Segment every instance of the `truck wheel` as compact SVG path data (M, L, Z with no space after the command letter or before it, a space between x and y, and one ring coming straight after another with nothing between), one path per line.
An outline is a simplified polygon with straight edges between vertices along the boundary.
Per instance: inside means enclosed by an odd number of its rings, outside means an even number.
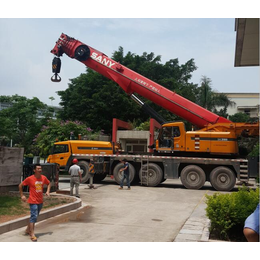
M122 168L124 168L124 165L122 163L118 163L115 167L113 171L113 175L115 180L119 185L121 181L121 180L123 177L123 172L118 171ZM135 177L136 172L134 167L130 162L129 164L129 176L130 184L132 183ZM124 185L126 185L126 178L124 181Z
M163 178L160 183L162 183L166 181L166 180L167 179Z
M236 179L236 177L233 171L230 169L226 167L221 166L212 170L210 174L210 182L211 184L214 188L215 189L219 191L229 191L233 189L235 185Z
M82 177L82 183L84 183L88 181L90 176L89 175L89 166L88 162L84 161L79 161L78 166L83 170Z
M162 182L163 178L163 172L160 166L156 164L152 163L149 163L147 175L144 173L142 173L142 169L140 169L139 173L139 177L141 181L142 184L147 186L154 187L158 185ZM147 171L147 165L144 165L143 168L144 171ZM148 181L147 179L148 176Z
M204 184L206 180L206 176L204 171L203 170L203 169L198 166L194 165L187 165L181 172L181 181L184 186L188 189L200 189Z

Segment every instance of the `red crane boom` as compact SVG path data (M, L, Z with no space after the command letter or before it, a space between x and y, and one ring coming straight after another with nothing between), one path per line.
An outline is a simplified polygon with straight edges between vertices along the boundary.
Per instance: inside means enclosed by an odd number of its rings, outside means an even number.
M211 112L188 100L141 75L131 70L117 62L111 59L101 52L81 42L62 33L51 52L59 58L64 53L70 57L76 59L84 64L88 67L94 70L117 83L127 94L132 95L133 93L137 93L142 96L175 114L190 122L197 127L202 128L210 124L223 123L230 123L232 122ZM57 78L60 67L60 61L53 65L53 72L55 72L55 77L51 79L54 81L60 81L60 78Z

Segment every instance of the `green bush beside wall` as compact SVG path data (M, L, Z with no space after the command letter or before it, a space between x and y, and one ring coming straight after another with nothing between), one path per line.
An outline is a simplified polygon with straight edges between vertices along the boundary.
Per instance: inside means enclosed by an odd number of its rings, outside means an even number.
M207 204L206 213L211 222L210 232L214 234L218 239L231 240L239 240L239 238L245 241L243 234L243 228L245 220L255 209L259 201L259 187L255 190L243 187L238 190L240 191L227 194L222 194L216 193L212 196L206 195L207 200L206 203Z

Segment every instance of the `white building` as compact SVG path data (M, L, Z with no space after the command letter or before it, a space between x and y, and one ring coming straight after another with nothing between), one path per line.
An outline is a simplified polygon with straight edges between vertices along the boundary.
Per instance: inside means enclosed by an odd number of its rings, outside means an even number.
M227 112L229 115L233 115L240 112L245 113L251 117L258 117L260 116L259 111L259 103L260 105L259 98L259 93L222 93L225 94L230 100L235 102L235 105L227 108Z
M149 151L148 147L149 143L150 133L149 131L142 131L124 130L118 130L117 133L117 141L121 143L122 147L122 149L126 151L128 153L142 153L147 152Z

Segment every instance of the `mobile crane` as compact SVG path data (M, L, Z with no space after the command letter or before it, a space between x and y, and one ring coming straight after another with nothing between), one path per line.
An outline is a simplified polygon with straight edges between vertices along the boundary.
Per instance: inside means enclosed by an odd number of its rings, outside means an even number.
M132 155L127 159L133 162L130 166L130 179L133 180L138 170L141 183L150 186L155 186L167 178L181 178L182 182L186 188L200 189L208 179L216 190L229 190L233 188L237 177L240 180L243 176L248 179L247 159L239 159L239 153L237 139L239 135L254 136L259 136L259 124L234 123L207 110L171 91L135 72L108 57L103 53L77 40L62 33L51 52L55 56L52 65L52 69L54 74L51 80L58 83L61 79L59 76L61 64L60 57L64 53L70 57L76 59L92 69L115 82L132 98L139 103L143 103L133 94L136 93L146 98L197 126L200 130L186 132L183 122L176 122L163 124L155 146L155 154L146 156ZM120 155L104 155L102 162L110 165L116 181L119 182L120 178L119 174L120 164L116 164L120 159ZM83 155L82 160L88 160L89 156ZM177 157L174 155L180 155L183 157Z

